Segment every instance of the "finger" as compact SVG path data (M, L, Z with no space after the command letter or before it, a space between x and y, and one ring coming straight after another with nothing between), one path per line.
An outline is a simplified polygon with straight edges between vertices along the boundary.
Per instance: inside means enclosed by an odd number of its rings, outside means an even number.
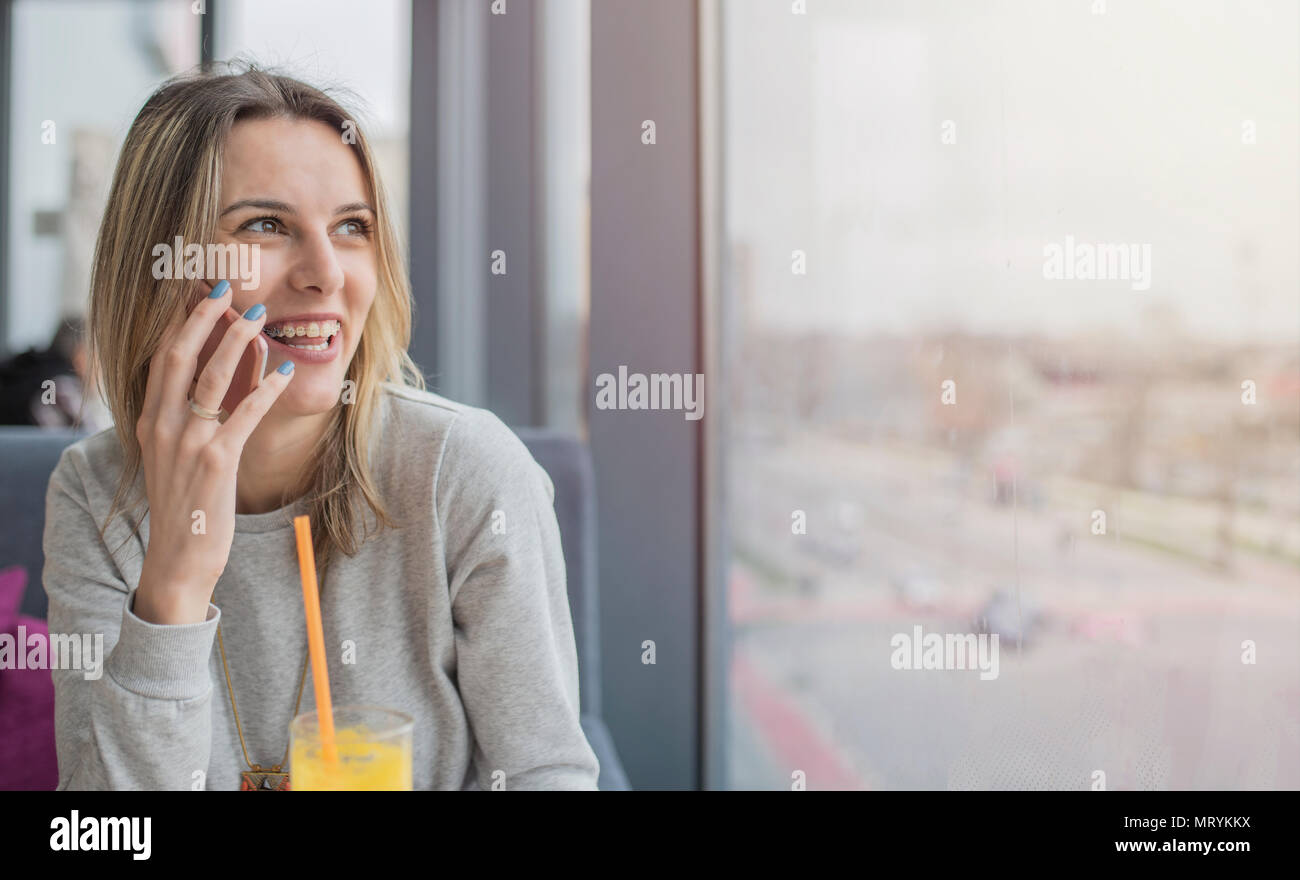
M149 359L145 395L141 413L141 421L152 420L156 415L163 382L162 375L165 371L160 353L166 351L178 333L187 316L183 313L174 317L170 324L164 329L154 353Z
M186 400L191 381L197 372L197 359L202 346L229 305L230 284L223 279L214 287L213 292L221 291L218 297L203 297L194 308L167 349L160 350L163 356L163 375L155 417L182 420L188 416L188 409L176 405Z
M241 449L254 429L290 382L293 376L293 369L287 375L279 371L285 367L281 367L269 372L256 389L244 398L221 427L217 436L231 444L234 449ZM292 366L291 360L284 363Z
M197 378L193 398L199 404L209 409L218 410L227 393L235 371L246 348L261 331L265 321L265 309L261 308L258 315L252 319L246 312L244 318L229 326L218 346Z

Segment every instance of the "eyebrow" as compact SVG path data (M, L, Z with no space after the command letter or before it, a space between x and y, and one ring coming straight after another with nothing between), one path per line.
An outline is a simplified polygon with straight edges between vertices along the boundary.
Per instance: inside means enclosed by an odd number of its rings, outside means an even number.
M220 216L224 216L235 211L246 208L257 208L291 215L296 213L292 206L287 203L281 201L263 198L250 198L237 201L228 206L222 211ZM360 211L367 211L374 214L374 210L367 202L355 202L342 205L334 210L335 215Z

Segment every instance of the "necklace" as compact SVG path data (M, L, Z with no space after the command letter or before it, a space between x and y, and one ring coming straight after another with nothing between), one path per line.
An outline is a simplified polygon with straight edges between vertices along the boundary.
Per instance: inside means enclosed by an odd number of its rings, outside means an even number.
M217 636L237 731L239 737L245 763L250 767L249 771L241 771L240 791L289 791L289 772L284 769L289 757L290 744L286 744L286 750L281 762L267 769L252 762L249 757L239 720L221 633L221 628L219 623L217 629ZM292 716L297 717L301 701L310 654L309 649L304 661L297 700Z

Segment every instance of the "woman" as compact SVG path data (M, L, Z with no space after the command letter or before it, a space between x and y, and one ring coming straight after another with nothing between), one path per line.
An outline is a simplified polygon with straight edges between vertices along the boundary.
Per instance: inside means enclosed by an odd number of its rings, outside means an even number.
M59 789L283 789L289 722L314 707L292 517L309 513L313 529L333 703L392 707L413 716L415 789L595 789L599 765L580 727L576 655L551 481L512 432L493 414L431 394L407 354L411 320L410 289L370 147L344 109L321 90L253 68L240 73L189 75L165 83L141 109L123 145L96 248L89 313L91 349L116 426L68 447L50 480L44 546L51 632L104 634L103 675L54 669ZM155 246L183 242L258 247L259 285L156 277ZM218 415L240 355L261 332L270 350L265 379L224 420ZM240 314L201 370L199 351L230 306Z

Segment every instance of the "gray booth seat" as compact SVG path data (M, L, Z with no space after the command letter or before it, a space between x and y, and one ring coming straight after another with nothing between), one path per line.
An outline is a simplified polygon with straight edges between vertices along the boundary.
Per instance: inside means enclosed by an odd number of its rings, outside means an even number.
M579 665L582 726L600 763L599 787L603 790L627 790L629 785L609 732L601 717L598 615L596 572L596 531L594 473L589 450L576 438L547 429L519 428L514 430L551 478L555 489L554 505L561 536ZM48 603L42 586L44 509L49 478L65 446L87 435L71 431L0 425L0 515L5 519L0 531L0 569L21 563L29 574L21 613L45 619Z

